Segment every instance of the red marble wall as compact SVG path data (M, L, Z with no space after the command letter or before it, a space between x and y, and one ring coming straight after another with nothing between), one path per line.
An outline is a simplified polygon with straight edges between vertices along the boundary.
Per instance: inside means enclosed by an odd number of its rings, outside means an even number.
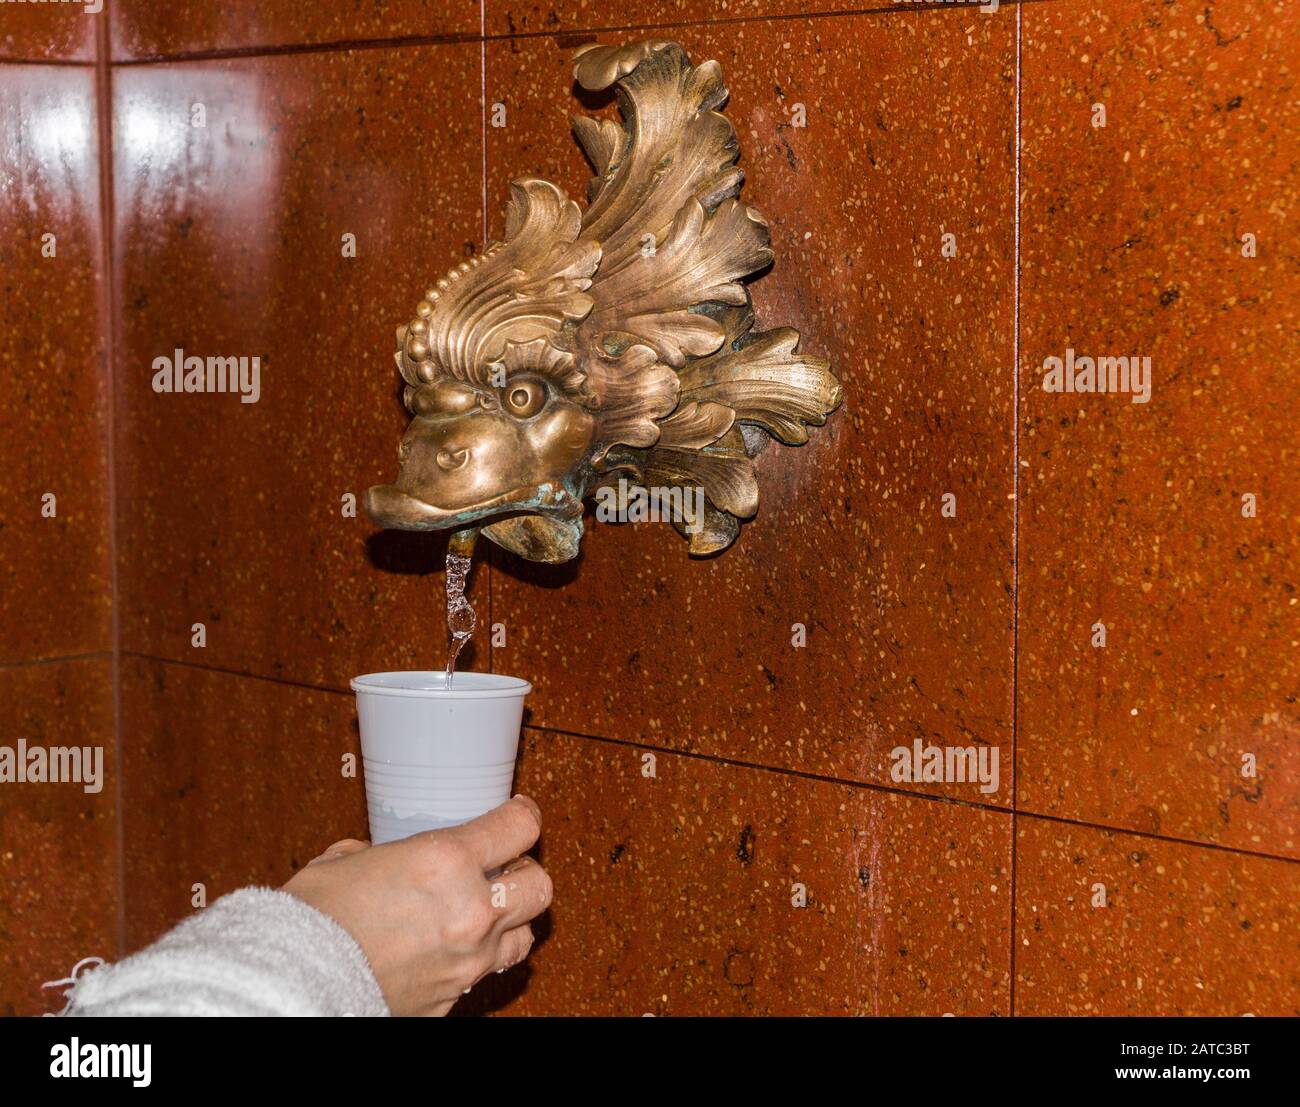
M114 738L113 564L110 518L110 394L98 91L103 73L96 65L96 21L93 17L57 18L52 8L4 6L0 11L0 702L0 744L8 755L71 746L99 749L104 769L99 791L87 791L85 782L0 781L0 1014L27 1014L57 1008L63 1001L40 984L60 980L82 956L116 957L120 947L120 917L117 785L119 764Z
M211 897L251 881L279 882L323 845L365 829L360 786L339 770L357 752L348 678L432 663L439 630L437 539L375 532L342 498L389 477L402 417L389 350L429 279L502 232L501 208L512 176L543 175L582 196L588 174L566 117L604 104L578 101L567 51L579 41L670 36L696 59L717 58L730 87L748 200L767 216L778 256L774 270L752 288L761 322L803 331L804 348L828 356L846 399L806 448L769 450L759 460L763 507L730 552L708 562L688 558L670 527L591 525L577 566L543 571L499 552L472 584L482 622L504 626L505 644L475 646L474 664L535 683L518 783L541 803L556 900L530 964L471 995L464 1010L508 1013L1300 1014L1297 710L1297 74L1300 18L1283 0L1044 0L994 11L819 3L811 19L789 0L642 0L618 30L606 4L392 0L326 10L290 2L110 2L93 32L113 56L100 82L114 158L104 181L85 185L84 210L96 235L101 183L111 263L112 320L72 319L84 336L111 335L119 630L114 639L103 597L66 558L0 531L0 562L26 588L1 604L18 640L59 612L55 645L16 645L22 660L119 650L124 946L135 949L190 911L196 883ZM30 262L15 356L40 398L38 419L56 402L103 429L103 374L74 391L41 393L68 354L67 312L82 311L102 252L97 241L75 286ZM156 395L152 362L174 350L262 358L262 397ZM1044 358L1077 353L1150 356L1150 400L1044 392ZM29 81L81 80L95 102L83 26L0 37L0 54L75 63L40 67L0 63L3 96ZM997 790L893 780L890 750L916 742L997 750ZM0 900L0 939L39 935L61 970L87 950L50 902ZM83 809L24 811L29 825L73 823L88 841L58 838L67 857L113 858ZM51 462L81 474L89 463L32 428ZM24 702L68 698L22 664ZM36 216L17 208L3 248L32 234ZM109 870L66 879L88 892L113 886ZM63 641L73 628L104 624L96 643ZM31 988L0 998L32 1010Z

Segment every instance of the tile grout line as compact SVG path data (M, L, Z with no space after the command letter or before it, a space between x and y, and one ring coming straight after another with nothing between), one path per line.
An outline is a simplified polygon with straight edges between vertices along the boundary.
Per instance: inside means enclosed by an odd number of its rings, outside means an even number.
M0 57L0 66L11 65L17 66L30 65L98 69L98 59L87 60L54 58L32 58Z
M1021 414L1020 397L1020 179L1021 157L1022 35L1021 7L1017 4L1015 27L1015 61L1013 195L1013 451L1012 626L1011 690L1012 694L1012 760L1010 910L1010 959L1009 1008L1011 1017L1015 1017L1016 987L1018 842L1017 833L1019 767L1018 763L1019 647L1019 595L1020 423Z
M1010 808L932 793L918 792L868 781L858 780L789 767L744 761L734 758L688 750L648 742L590 734L525 721L523 725L525 729L630 749L651 751L707 763L771 773L775 775L935 802L1000 815L1010 815Z
M480 54L481 136L481 237L482 249L486 250L489 232L488 207L488 116L487 83L486 0L479 0L480 17ZM492 625L493 590L495 577L494 560L490 551L488 557L483 559L487 577L487 669L489 673L495 672L495 654ZM478 633L482 641L482 629Z
M487 56L487 40L483 37L480 41L481 144L481 240L486 250L489 231L488 222L488 151L487 147L488 125L487 82L486 74ZM480 0L480 31L485 34L486 26L486 0Z
M931 801L1014 818L1018 815L1049 822L1197 848L1204 848L1250 858L1257 858L1300 865L1300 858L1192 839L1154 833L1064 816L1001 807L937 794L913 791L865 781L779 766L769 765L630 740L589 734L525 722L526 729L628 748L651 750L669 755L858 789L891 794L905 798Z
M892 794L904 798L931 801L996 815L1016 815L1011 809L947 796L912 791L869 782L774 765L746 761L639 741L584 733L543 724L524 722L524 729L626 748L659 752L676 757L825 783L861 790ZM1256 858L1300 865L1300 858L1187 838L1165 835L1065 816L1022 810L1018 814L1035 819L1195 848L1203 848L1250 858ZM124 648L122 656L164 665L250 680L330 695L354 696L349 688L319 684L231 669L204 663L179 660Z
M1156 841L1192 848L1202 848L1239 856L1300 865L1300 858L1195 839L1165 835L1071 817L1024 810L1017 812L1011 809L932 793L918 792L869 782L785 767L769 765L630 740L589 734L525 722L525 729L627 748L650 750L684 758L863 790L891 794L904 798L929 801L1013 818L1018 815L1047 822Z
M183 660L131 649L122 649L122 656L182 668L202 671L316 692L349 696L354 695L349 687L318 683L229 668L209 663Z
M481 8L480 33L450 33L442 35L414 35L385 38L342 39L319 43L283 43L154 54L111 61L112 66L136 66L319 53L494 42L548 38L562 40L587 36L748 24L851 19L869 16L907 16L975 10L986 0L933 0L929 3L914 3L894 0L886 5L848 9L657 22L565 27L547 30L507 33L487 33L486 12ZM1001 0L1001 6L1018 8L1031 3L1064 3L1068 0ZM69 61L43 61L32 64L94 64ZM0 65L9 62L23 65L23 59L0 59Z
M31 658L9 662L0 663L0 672L8 672L30 667L79 662L81 661L112 658L113 649L90 651L79 653Z
M430 46L473 44L481 37L470 32L441 35L413 35L382 38L342 39L316 43L270 43L247 46L180 51L169 54L150 54L113 61L113 66L132 67L165 64L344 52L425 47Z
M1259 859L1300 866L1300 858L1259 850L1254 850L1194 839L1137 830L1130 828L1040 812L1022 810L1011 814L1042 822L1092 830L1196 849L1204 849L1245 858Z
M115 308L113 152L111 47L106 19L96 24L96 94L101 245L100 328L105 344L107 444L107 481L108 543L110 563L110 589L112 738L117 769L114 782L115 860L117 892L116 917L118 954L125 952L127 926L124 829L125 825L123 768L125 763L122 721L121 686L120 574L118 557L117 420L116 360L118 331Z

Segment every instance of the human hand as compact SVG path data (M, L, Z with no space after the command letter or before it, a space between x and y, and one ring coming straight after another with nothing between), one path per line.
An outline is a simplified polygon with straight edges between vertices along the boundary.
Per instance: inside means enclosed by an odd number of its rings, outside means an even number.
M528 922L548 909L553 891L551 880L535 860L521 855L535 844L541 831L541 812L531 799L520 796L462 826L422 833L406 839L374 847L356 840L338 841L296 874L283 888L335 919L350 933L364 951L391 1012L396 1015L445 1015L461 995L489 972L506 970L526 958L534 939ZM489 879L485 874L499 868L503 871Z

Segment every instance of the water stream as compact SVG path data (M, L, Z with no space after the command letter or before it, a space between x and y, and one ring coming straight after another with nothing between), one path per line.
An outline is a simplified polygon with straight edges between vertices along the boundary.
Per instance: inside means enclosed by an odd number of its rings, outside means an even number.
M476 527L456 532L449 541L446 558L446 600L448 639L448 649L445 669L447 688L451 688L458 658L462 650L472 637L476 626L476 614L464 594L472 563L472 555L478 531Z

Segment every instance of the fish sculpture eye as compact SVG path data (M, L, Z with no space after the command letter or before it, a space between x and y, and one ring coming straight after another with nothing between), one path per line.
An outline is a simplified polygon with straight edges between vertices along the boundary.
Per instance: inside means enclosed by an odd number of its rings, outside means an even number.
M539 379L525 377L511 380L503 390L504 402L504 409L517 418L524 419L534 416L545 406L547 399L547 391L545 383Z

